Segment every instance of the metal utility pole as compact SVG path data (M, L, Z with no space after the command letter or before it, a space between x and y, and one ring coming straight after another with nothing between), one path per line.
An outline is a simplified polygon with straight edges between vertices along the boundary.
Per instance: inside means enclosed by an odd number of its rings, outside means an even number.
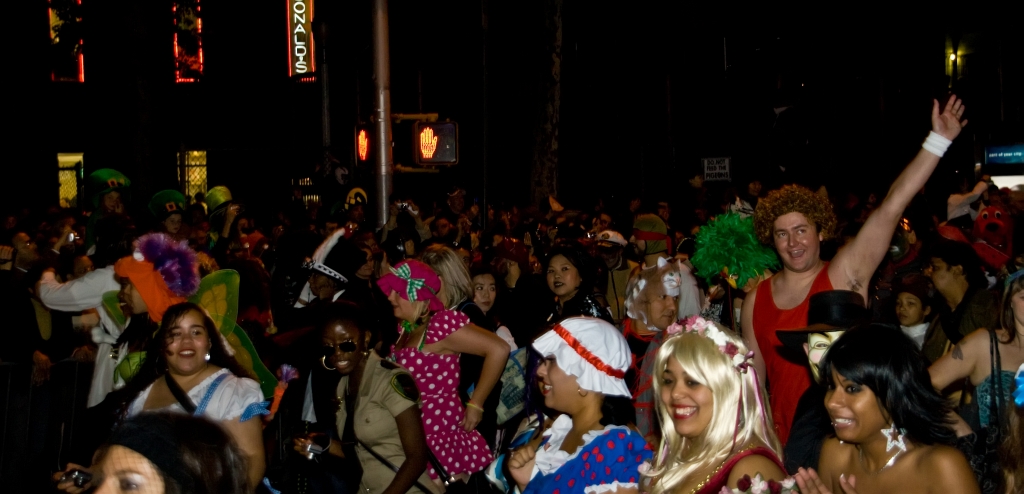
M322 163L325 168L330 166L331 133L330 118L329 84L328 75L328 58L327 54L328 22L319 22L319 38L320 66L318 70L321 85L322 105L322 151L323 149Z
M376 147L375 160L377 229L383 228L389 218L389 200L392 190L392 165L393 167L390 96L388 5L387 0L374 0L373 9L374 82L375 86L374 121L375 138L374 143Z

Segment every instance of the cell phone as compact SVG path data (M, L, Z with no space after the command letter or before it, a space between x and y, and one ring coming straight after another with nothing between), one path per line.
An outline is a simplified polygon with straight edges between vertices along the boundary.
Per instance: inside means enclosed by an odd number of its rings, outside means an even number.
M305 455L307 459L312 460L314 455L318 455L323 453L326 449L314 443L311 443L306 446L305 451Z
M80 488L83 487L91 481L93 477L91 473L79 469L75 469L65 473L61 477L58 482L59 483L71 480L75 486Z

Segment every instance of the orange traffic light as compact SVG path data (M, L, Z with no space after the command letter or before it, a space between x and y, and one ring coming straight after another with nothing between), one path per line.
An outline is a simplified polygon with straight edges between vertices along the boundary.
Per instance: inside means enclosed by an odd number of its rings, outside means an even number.
M368 157L369 149L369 140L367 132L365 129L360 129L357 136L357 153L360 161L366 161Z

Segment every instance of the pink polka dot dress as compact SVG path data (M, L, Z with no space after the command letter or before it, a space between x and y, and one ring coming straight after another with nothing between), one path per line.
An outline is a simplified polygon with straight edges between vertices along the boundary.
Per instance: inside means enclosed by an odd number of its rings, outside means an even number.
M415 379L421 395L421 414L427 442L431 450L450 475L477 472L487 467L493 460L485 441L479 432L475 430L467 433L460 425L465 413L458 394L460 366L458 354L442 355L425 352L417 348L397 348L392 347L392 353L396 362L408 370ZM424 340L424 345L438 342L469 323L469 318L457 310L444 310L433 315L430 319ZM432 479L438 477L433 467L428 464L428 473Z

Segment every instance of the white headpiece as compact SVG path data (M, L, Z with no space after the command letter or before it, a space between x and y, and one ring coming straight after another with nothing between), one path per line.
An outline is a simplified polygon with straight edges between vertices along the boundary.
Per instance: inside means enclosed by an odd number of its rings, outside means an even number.
M624 337L614 326L600 319L587 317L573 317L556 324L552 330L539 337L533 344L534 349L545 357L554 355L558 366L566 373L577 377L578 384L582 389L599 392L605 395L630 397L631 394L623 378L631 363L632 355Z

